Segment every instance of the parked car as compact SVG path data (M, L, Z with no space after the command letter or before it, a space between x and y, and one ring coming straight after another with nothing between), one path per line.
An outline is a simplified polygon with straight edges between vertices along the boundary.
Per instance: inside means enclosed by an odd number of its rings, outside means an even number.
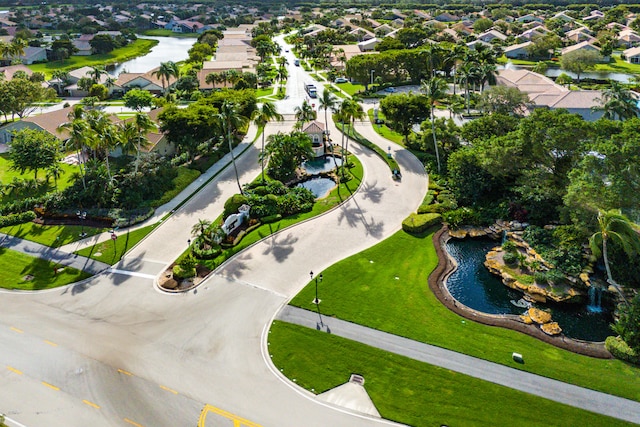
M347 83L349 80L347 78L343 77L338 77L333 81L336 83Z
M395 91L397 90L393 87L388 87L384 89L384 92L391 93L397 92Z
M294 65L296 66L300 66L300 61L299 59L295 59L294 61Z

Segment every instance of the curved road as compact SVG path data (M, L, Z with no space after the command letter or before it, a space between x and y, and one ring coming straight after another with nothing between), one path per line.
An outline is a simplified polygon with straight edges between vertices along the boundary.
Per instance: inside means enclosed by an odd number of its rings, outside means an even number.
M0 364L0 410L6 411L9 418L25 426L113 425L168 426L195 425L203 406L208 403L227 412L209 414L207 422L235 415L265 426L360 426L391 423L362 417L321 405L311 395L296 389L273 372L263 345L265 329L277 311L307 283L309 270L320 271L335 262L376 243L398 230L402 220L421 203L428 181L421 164L414 158L402 159L403 184L393 181L384 160L352 143L350 150L364 163L365 177L360 190L347 203L320 217L288 229L258 243L230 261L197 289L186 294L166 295L153 288L154 278L185 249L192 225L200 218L217 218L225 200L238 191L232 167L226 169L117 264L114 272L104 273L82 283L37 294L2 293ZM301 102L302 81L306 73L290 64L290 98L279 103L279 111L290 115ZM252 147L237 161L243 184L259 174L258 147ZM268 133L290 130L294 121L268 124ZM340 135L333 126L331 135Z

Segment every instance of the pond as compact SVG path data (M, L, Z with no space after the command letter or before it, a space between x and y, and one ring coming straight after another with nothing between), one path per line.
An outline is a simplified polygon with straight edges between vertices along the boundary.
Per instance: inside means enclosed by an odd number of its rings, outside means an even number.
M332 170L336 168L336 163L339 168L342 164L342 158L328 155L319 157L312 160L306 161L300 166L307 174L311 175L315 175L323 172L327 172Z
M507 287L483 265L487 252L499 243L484 239L467 239L463 240L451 239L446 245L446 250L457 262L458 268L447 280L446 285L451 295L457 300L467 306L478 311L491 314L521 314L527 309L513 304L521 299L523 294ZM534 304L533 306L543 309L551 309L553 321L558 323L567 337L584 340L600 342L613 333L608 325L612 322L610 313L606 310L591 309L585 304Z
M295 186L305 188L309 190L313 193L316 198L321 198L326 196L336 185L336 184L332 179L328 178L319 177L315 177L308 180L299 183Z
M624 83L628 83L635 77L630 74L610 72L584 72L580 74L581 80L585 79L604 80L612 80ZM549 67L544 74L545 76L554 78L563 73L568 75L575 80L577 79L577 74L555 67ZM532 67L519 66L509 62L503 67L497 67L500 68L504 68L517 70L518 69L529 69Z
M145 73L159 66L161 62L171 61L176 62L182 61L188 58L188 51L196 41L196 38L157 37L145 36L137 36L140 38L157 40L159 43L146 55L132 59L108 68L109 73L113 76L118 76L121 72L138 73Z

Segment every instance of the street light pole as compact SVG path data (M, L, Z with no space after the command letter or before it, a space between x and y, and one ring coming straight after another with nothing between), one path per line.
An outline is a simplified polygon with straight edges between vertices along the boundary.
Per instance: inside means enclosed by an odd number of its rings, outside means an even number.
M370 84L371 84L372 87L374 83L374 74L375 70L370 70L371 80Z
M321 272L319 275L315 277L315 298L313 302L315 304L319 304L320 302L319 298L318 297L318 282L322 282L323 278L323 274ZM311 270L310 275L311 279L313 279L315 274Z
M77 211L76 214L79 219L81 223L81 230L80 237L84 238L86 235L86 233L84 233L84 220L86 219L86 215L87 215L86 211Z

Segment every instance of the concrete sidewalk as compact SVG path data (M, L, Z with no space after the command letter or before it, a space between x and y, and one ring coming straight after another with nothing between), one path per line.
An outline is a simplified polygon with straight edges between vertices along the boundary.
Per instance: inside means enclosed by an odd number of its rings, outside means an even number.
M86 257L75 255L60 248L51 248L41 244L0 233L0 247L20 252L35 257L46 259L62 266L72 267L95 275L109 268L109 265Z
M319 330L387 351L497 384L582 409L630 422L640 423L640 402L630 400L565 383L470 356L412 340L331 317L324 316L319 312L314 312L286 305L276 318L279 320ZM510 359L510 350L505 349L505 359ZM526 363L526 352L524 356Z

